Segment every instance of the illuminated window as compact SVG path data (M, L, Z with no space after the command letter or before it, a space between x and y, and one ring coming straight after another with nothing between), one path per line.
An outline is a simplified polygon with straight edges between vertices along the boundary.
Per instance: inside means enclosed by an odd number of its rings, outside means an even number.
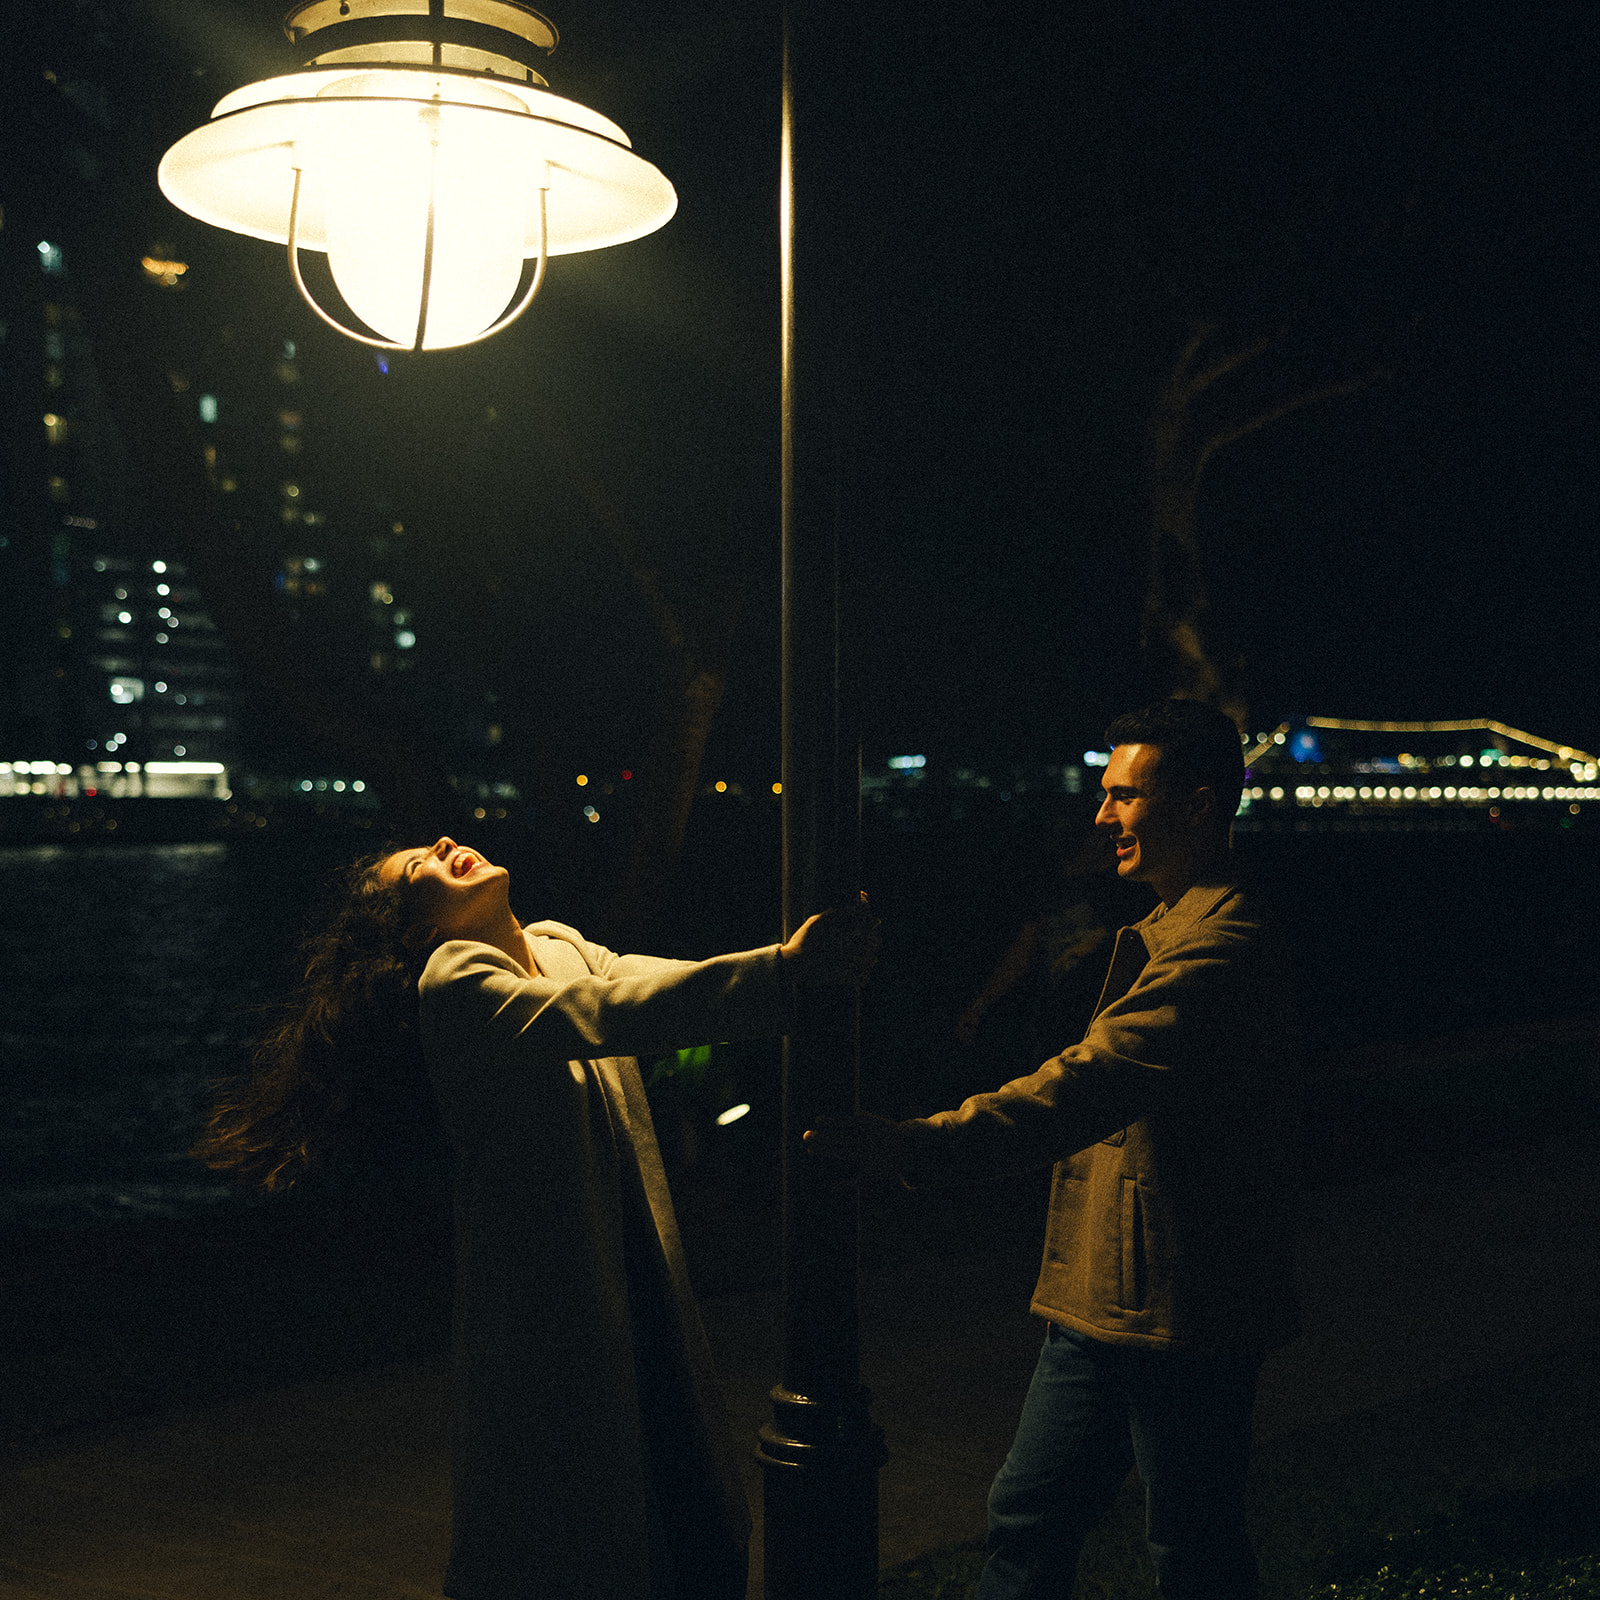
M142 678L119 676L111 679L109 686L109 696L112 702L119 705L128 705L143 700L147 686Z
M216 396L212 394L202 394L198 400L198 410L202 422L209 424L215 423L218 418L218 401Z

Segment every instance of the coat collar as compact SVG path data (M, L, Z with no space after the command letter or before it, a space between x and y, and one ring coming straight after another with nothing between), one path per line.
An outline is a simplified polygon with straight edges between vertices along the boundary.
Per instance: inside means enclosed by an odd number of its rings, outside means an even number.
M1216 874L1192 886L1170 907L1159 905L1136 926L1144 938L1147 947L1153 955L1157 949L1178 938L1230 895L1238 891L1239 883L1236 877L1226 874Z

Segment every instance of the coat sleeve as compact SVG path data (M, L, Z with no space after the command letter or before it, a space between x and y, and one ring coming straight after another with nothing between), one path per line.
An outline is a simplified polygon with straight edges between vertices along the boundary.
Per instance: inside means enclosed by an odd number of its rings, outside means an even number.
M1252 957L1258 924L1223 913L1203 919L1177 943L1152 956L1128 991L1098 1012L1082 1041L996 1091L971 1097L958 1108L901 1124L911 1136L906 1180L917 1185L1006 1175L1059 1161L1164 1108L1178 1092L1204 1092L1203 1080L1224 1049L1229 1019L1235 1016L1243 968Z
M433 952L420 983L426 1030L435 1035L470 1029L492 1047L484 1058L557 1061L643 1053L720 1039L781 1033L784 1023L783 983L776 946L692 963L653 963L643 972L628 958L597 950L602 971L563 981L524 973L500 950L470 941L449 941Z

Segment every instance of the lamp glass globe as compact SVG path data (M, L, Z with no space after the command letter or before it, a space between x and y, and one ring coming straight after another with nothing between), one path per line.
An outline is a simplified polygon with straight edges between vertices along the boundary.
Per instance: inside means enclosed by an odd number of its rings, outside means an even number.
M430 199L433 210L433 251L423 348L436 349L469 342L496 320L513 296L522 270L528 187L525 166L506 157L506 117L469 107L400 101L369 102L324 140L306 174L320 190L331 274L350 308L377 333L399 344L414 344L422 305Z

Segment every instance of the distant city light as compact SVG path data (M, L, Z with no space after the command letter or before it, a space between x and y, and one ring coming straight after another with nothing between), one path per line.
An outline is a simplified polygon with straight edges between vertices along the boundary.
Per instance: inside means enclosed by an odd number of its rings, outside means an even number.
M394 641L397 648L402 649L409 649L415 646L418 637L412 630L401 630L395 634Z
M739 1103L720 1113L715 1120L718 1126L726 1126L740 1119L749 1113L751 1108L748 1103Z
M598 811L591 805L586 805L583 809L583 813L590 823L597 823L600 819Z
M152 571L158 574L163 574L168 570L167 565L163 560L156 560L152 562Z
M577 786L582 787L586 786L589 780L586 774L579 774L575 779Z
M621 777L623 781L631 781L633 774L630 769L623 769L621 773Z
M187 263L162 257L148 255L141 258L140 264L146 278L164 288L176 288L189 269Z
M113 703L120 705L127 705L142 700L145 694L146 685L143 679L135 677L118 676L111 679L109 685L109 696Z
M782 782L774 782L771 787L773 795L781 795L783 788Z
M1093 750L1084 751L1083 759L1086 766L1093 767L1103 767L1108 766L1111 753Z
M209 424L217 422L218 412L218 401L216 396L212 394L203 394L199 397L198 404L199 415L202 421Z
M728 786L726 781L718 780L714 786L717 793L726 793Z
M40 241L37 246L42 271L47 275L62 275L64 271L64 256L61 247L48 241Z
M890 770L905 770L920 769L926 766L926 757L922 755L904 755L889 757L887 764Z
M366 787L364 781L356 780L350 785L353 791L359 793L364 792Z

